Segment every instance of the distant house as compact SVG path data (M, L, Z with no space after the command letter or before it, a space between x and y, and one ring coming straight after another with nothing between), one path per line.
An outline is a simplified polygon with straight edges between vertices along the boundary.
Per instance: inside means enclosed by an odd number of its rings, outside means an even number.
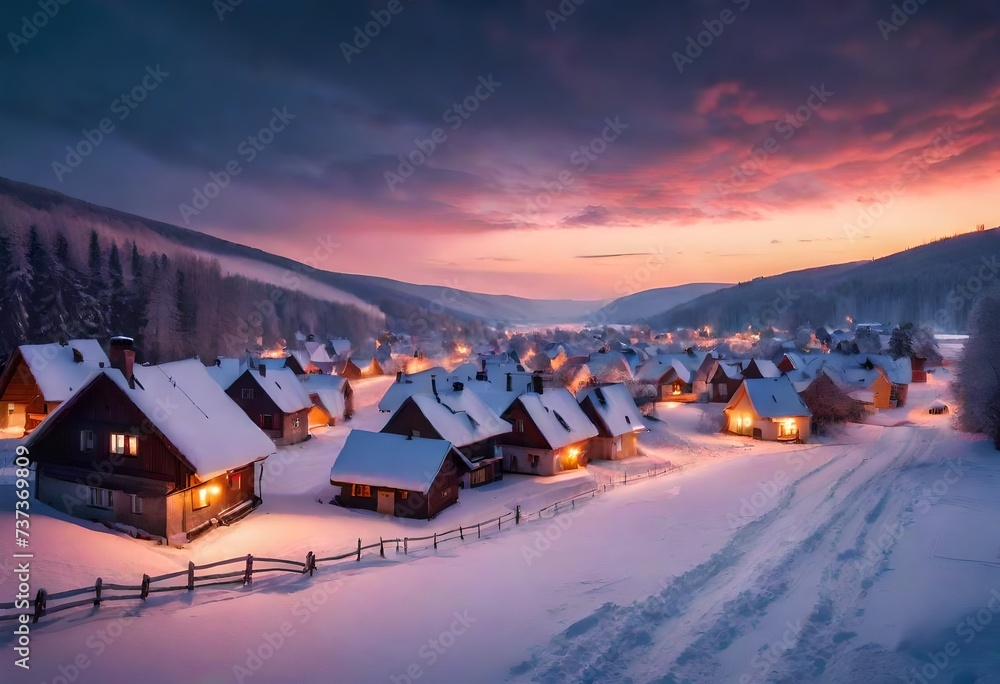
M743 380L743 363L736 361L732 362L719 360L715 365L715 369L708 383L709 402L725 403L729 401L735 394Z
M334 368L334 373L338 376L353 380L359 379L363 377L363 370L353 362L349 356L337 362Z
M651 359L638 367L635 374L635 380L640 384L652 386L655 393L656 401L673 402L691 402L696 400L696 396L693 391L693 383L694 371L676 359L668 362L658 359Z
M312 407L309 412L308 419L309 428L317 427L325 425L332 426L351 417L354 411L354 393L349 381L345 378L332 375L311 374L300 376L299 380L312 403Z
M464 484L472 488L502 479L502 457L497 438L511 431L511 425L502 419L472 391L465 388L462 382L454 382L452 388L429 394L415 394L407 398L388 420L381 432L416 437L447 440L462 454L465 468Z
M65 344L57 343L34 345L22 345L14 349L8 362L0 375L0 429L21 429L28 434L44 421L48 415L77 391L91 374L110 365L108 357L95 339L72 340Z
M331 469L330 482L342 489L337 499L341 505L406 518L429 519L458 500L462 457L450 443L443 440L352 430Z
M598 430L598 435L594 439L589 452L589 459L617 460L632 457L638 454L638 433L646 430L641 414L627 387L621 383L586 388L577 395L578 402L585 413Z
M764 359L751 359L744 369L742 375L744 379L752 379L775 378L781 376L782 372L772 361Z
M912 369L909 357L903 357L897 360L885 355L870 355L860 354L854 355L830 354L823 357L823 371L829 374L850 392L851 396L876 409L887 409L905 406L909 384L912 379Z
M710 391L709 384L716 371L719 360L718 353L713 352L705 355L695 371L692 381L692 389L699 400L710 401Z
M733 433L771 441L807 441L811 434L811 413L787 377L752 379L743 381L725 408L726 430Z
M361 369L363 377L376 377L384 375L385 372L381 364L374 355L369 363L365 368Z
M501 417L513 426L511 432L499 438L505 469L510 472L543 475L551 475L585 466L593 439L598 436L598 429L590 420L569 391L561 388L542 391L539 381L536 391L522 394L515 399Z
M266 362L261 362L256 369L246 369L225 391L257 426L278 445L292 445L308 439L309 414L314 404L296 375L286 368L269 368Z
M444 368L437 366L417 373L409 374L402 371L397 372L395 382L389 386L378 404L379 412L392 412L399 408L405 399L414 394L421 393L433 393L437 388L437 382L441 382L443 387L449 374Z
M255 464L274 452L274 445L223 392L196 358L154 366L133 366L132 349L117 348L112 340L112 367L92 372L70 399L63 403L25 440L33 461L37 463L35 497L41 501L71 515L90 520L121 523L179 542L190 539L218 524L237 520L261 503L256 490Z

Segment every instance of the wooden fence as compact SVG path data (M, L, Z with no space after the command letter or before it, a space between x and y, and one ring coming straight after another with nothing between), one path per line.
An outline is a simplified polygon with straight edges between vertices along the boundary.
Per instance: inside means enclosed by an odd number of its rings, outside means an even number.
M484 532L501 531L507 526L545 517L546 513L557 514L560 508L575 507L577 500L588 499L615 487L662 475L673 468L662 468L631 476L625 471L618 482L613 475L609 482L577 495L559 500L533 513L522 513L519 504L514 511L491 519L424 536L385 539L380 537L378 542L365 545L360 537L355 548L342 554L319 557L310 550L302 561L272 558L249 555L199 565L189 562L187 569L155 576L144 574L139 585L106 584L99 576L92 586L49 594L44 588L38 589L34 598L29 601L30 611L15 609L15 603L0 603L0 621L18 619L20 615L30 613L35 624L44 616L83 606L99 607L103 602L129 600L145 601L151 594L186 591L204 587L230 585L251 586L255 575L290 573L312 576L321 564L328 565L349 560L360 562L364 552L378 549L380 557L385 557L386 547L394 545L396 553L428 548L452 541L481 538ZM235 566L233 570L219 571L226 566ZM198 574L211 569L215 572Z

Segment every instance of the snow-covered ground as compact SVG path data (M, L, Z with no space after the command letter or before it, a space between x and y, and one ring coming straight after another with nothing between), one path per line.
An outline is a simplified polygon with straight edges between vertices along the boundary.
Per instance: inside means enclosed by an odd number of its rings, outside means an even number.
M377 430L385 419L372 408L390 379L371 380L356 387L357 416L347 425L317 430L312 440L272 455L265 472L262 507L235 525L215 531L179 550L139 541L36 507L32 521L33 583L54 592L103 580L133 583L141 576L249 553L292 558L348 551L358 539L418 535L499 515L520 505L526 513L623 475L674 466L666 475L631 483L509 529L404 555L394 550L321 568L314 577L264 577L245 589L206 589L55 614L33 628L30 678L14 668L9 629L1 632L3 681L296 682L648 682L999 682L1000 593L1000 460L989 442L953 432L949 416L930 416L925 407L938 396L948 401L947 377L935 374L928 385L911 385L908 408L885 412L808 445L779 445L705 432L704 406L662 406L641 441L645 456L550 478L515 477L461 494L461 501L431 521L402 521L330 505L329 469L351 426ZM4 549L13 535L12 487L0 487ZM14 596L15 584L6 550L0 597Z

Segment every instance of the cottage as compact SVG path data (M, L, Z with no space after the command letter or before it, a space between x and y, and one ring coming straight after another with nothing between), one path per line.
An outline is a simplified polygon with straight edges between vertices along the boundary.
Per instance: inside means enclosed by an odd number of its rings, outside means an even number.
M389 386L378 404L379 411L390 413L398 409L405 399L414 394L421 393L433 393L436 389L436 381L446 382L448 374L443 367L438 366L427 369L418 373L408 374L402 371L397 372L395 382Z
M855 355L829 354L824 357L823 371L828 373L843 386L849 389L851 395L869 405L874 409L887 409L905 406L909 384L912 379L912 369L909 357L903 357L897 360L885 355Z
M258 427L274 441L275 445L292 445L308 439L309 413L314 404L296 375L286 368L269 368L265 362L261 362L256 369L246 369L225 391Z
M70 398L94 372L110 366L108 357L95 339L72 340L65 344L57 343L34 345L22 345L14 349L0 376L0 429L22 430L25 434L29 433L63 402Z
M668 362L658 359L653 359L639 366L635 374L635 379L639 384L651 386L654 390L656 401L673 402L691 402L696 400L696 396L693 391L693 381L694 371L681 362L675 359Z
M363 370L353 362L350 356L338 361L335 364L333 372L338 376L354 380L359 379L363 377Z
M134 366L132 350L117 348L112 340L112 367L93 372L72 397L60 405L25 441L36 467L35 498L68 514L85 519L125 524L174 541L188 540L220 523L229 523L247 514L261 502L256 487L255 464L274 452L274 445L223 392L196 358L156 366Z
M782 375L782 371L772 361L764 359L751 359L744 369L742 374L744 379L752 379L775 378Z
M315 374L299 376L299 381L312 403L308 416L308 424L310 429L321 426L333 426L341 421L350 419L354 411L353 390L348 379L339 376Z
M461 456L451 443L443 440L352 430L331 469L330 482L342 489L336 500L343 506L374 511L383 514L409 518L429 519L458 500Z
M726 430L733 433L771 441L807 441L811 434L811 413L786 376L776 378L744 380L724 410L726 421Z
M454 382L451 389L430 394L415 394L407 398L388 420L381 432L410 436L444 440L449 442L463 455L465 469L463 484L472 488L502 479L502 459L497 437L510 432L512 427L461 382Z
M594 439L589 452L589 459L617 460L632 457L638 454L638 433L646 430L641 414L627 387L623 384L613 384L583 389L577 396L578 402L585 413L598 430L598 435Z
M505 469L510 472L544 475L551 475L585 466L592 441L598 434L597 428L590 420L569 391L562 388L543 390L540 381L534 391L518 396L501 417L513 426L511 432L499 438Z
M727 403L735 394L743 380L743 362L737 361L720 361L716 362L714 371L708 383L709 402Z
M716 371L719 359L719 355L714 351L705 355L695 371L692 382L692 387L693 391L699 400L708 401L710 397L710 391L709 384Z

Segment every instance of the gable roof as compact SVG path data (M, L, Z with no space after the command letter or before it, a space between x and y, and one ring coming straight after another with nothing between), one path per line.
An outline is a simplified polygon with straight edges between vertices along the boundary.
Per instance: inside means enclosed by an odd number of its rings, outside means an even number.
M437 398L431 394L414 394L405 401L412 401L441 437L459 448L480 442L511 431L511 425L497 414L471 390L439 392Z
M408 397L418 393L432 393L431 376L435 376L439 389L445 389L447 380L447 372L443 367L437 366L412 374L401 373L395 382L389 386L378 404L379 411L390 412L396 411Z
M586 401L592 407L608 433L615 437L633 432L644 431L646 427L642 420L642 416L630 392L624 384L619 383L610 385L586 388L577 395L578 402L582 404Z
M351 390L349 382L346 378L338 376L318 374L312 374L297 377L312 402L332 416L343 416L346 411L346 395Z
M83 387L88 387L101 377L109 378L189 464L203 481L268 456L276 451L272 441L256 426L211 377L202 363L195 358L153 366L134 366L135 388L131 387L121 372L116 369L103 369L90 375ZM61 416L71 411L82 392L78 392L73 399L62 404L25 441L29 447L42 437Z
M519 402L552 449L556 449L597 436L599 431L582 410L573 395L566 389L558 388L545 391L542 395L532 392L520 395L515 402Z
M777 367L775 363L770 360L764 359L752 359L749 364L745 367L744 373L752 366L754 366L763 378L775 378L783 374Z
M55 343L19 346L18 350L39 387L45 402L62 402L70 398L94 372L110 367L109 359L97 340L88 339L70 340L66 345Z
M787 377L782 376L777 378L753 379L744 380L740 388L724 409L729 410L736 405L744 394L748 397L757 415L763 418L807 417L812 415L810 411Z
M282 368L266 368L263 375L258 367L257 371L248 369L243 373L250 376L283 413L293 413L312 407L312 402L297 376L290 369Z
M441 469L448 455L454 451L453 445L447 441L405 436L388 433L377 433L359 430L352 430L331 469L330 476L331 483L353 483L427 493Z

